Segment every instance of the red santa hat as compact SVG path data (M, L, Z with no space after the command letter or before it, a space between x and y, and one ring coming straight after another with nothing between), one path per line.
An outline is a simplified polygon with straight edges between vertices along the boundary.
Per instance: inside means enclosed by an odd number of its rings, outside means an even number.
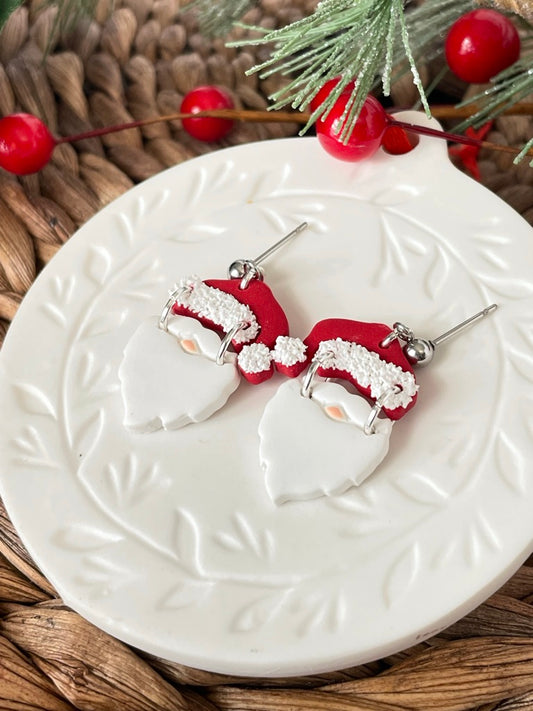
M253 279L245 288L241 288L241 279L201 280L195 276L182 280L181 284L184 288L173 307L173 313L196 318L205 326L221 334L226 334L239 323L248 324L235 333L231 343L238 354L238 366L242 374L249 382L257 384L266 380L272 376L274 359L271 351L274 347L278 337L288 337L289 327L285 313L267 285L258 279Z
M383 412L392 420L397 420L407 413L416 403L418 387L412 367L405 355L399 341L395 340L386 346L381 345L392 329L385 324L361 322L345 319L326 319L317 323L303 342L307 349L306 358L303 363L296 363L289 374L294 377L303 371L316 354L323 364L317 369L318 376L345 379L352 383L361 393L375 401L386 392L390 392L382 408Z

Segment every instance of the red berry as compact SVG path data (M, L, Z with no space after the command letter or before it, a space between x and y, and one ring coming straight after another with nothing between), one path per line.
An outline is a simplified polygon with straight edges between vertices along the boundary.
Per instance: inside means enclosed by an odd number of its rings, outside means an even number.
M222 89L214 86L207 85L195 88L186 94L182 102L180 112L185 113L197 113L201 111L225 109L234 109L234 104L230 95ZM183 127L190 135L199 140L209 142L220 140L230 132L233 126L234 122L228 119L203 117L182 119Z
M0 118L0 167L12 173L19 175L24 175L37 172L47 164L51 157L56 142L46 125L38 118L29 114L19 113Z
M446 59L450 68L459 78L472 83L485 83L515 62L520 57L520 38L515 26L507 17L492 9L478 9L467 13L461 17L452 25L445 42Z
M316 129L319 141L325 150L336 158L347 161L356 161L364 159L374 154L380 146L382 136L387 125L387 114L379 102L372 96L367 96L358 118L345 145L341 138L342 131L341 120L352 91L348 90L342 93L324 120L317 120Z
M332 91L337 85L342 78L339 76L327 81L320 89L310 102L310 108L313 113L325 101ZM355 86L355 82L351 80L343 90L351 92Z
M390 125L385 130L382 137L381 146L388 153L394 155L400 155L410 152L418 143L418 137L413 134L408 133L406 130L399 126Z

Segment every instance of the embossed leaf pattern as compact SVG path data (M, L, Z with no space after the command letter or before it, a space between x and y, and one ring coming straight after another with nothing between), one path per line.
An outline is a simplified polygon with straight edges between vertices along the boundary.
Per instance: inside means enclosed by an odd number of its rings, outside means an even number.
M51 288L56 300L63 305L69 304L72 300L76 279L77 278L73 275L63 277L55 276L51 279Z
M171 190L168 188L164 188L164 189L152 197L152 198L147 206L146 212L148 216L149 215L155 212L156 213L167 203L170 198L171 194Z
M198 233L200 237L204 236L204 238L221 235L227 232L227 228L221 225L210 224L206 223L197 223L189 227L189 232Z
M525 414L525 426L531 437L533 437L533 404L531 400L527 400L527 408Z
M114 592L124 585L129 583L137 577L133 572L131 568L127 569L101 555L91 554L93 555L86 555L82 560L81 572L76 577L76 581L80 584L89 588L93 597L104 597Z
M148 202L143 195L137 195L129 209L124 212L118 213L113 216L114 224L113 232L119 235L125 243L129 246L133 245L135 237L144 237L147 235L146 230L139 230L146 217L161 209L168 200L170 196L170 191L167 187L152 196Z
M113 330L120 328L124 322L128 314L128 310L126 307L125 309L102 313L97 314L91 318L82 331L82 337L88 337L105 334Z
M111 485L117 504L122 508L143 502L151 493L158 493L169 485L169 481L160 477L158 462L152 462L144 467L135 454L131 452L121 463L110 462L106 467L105 474Z
M346 619L347 604L344 592L340 590L335 590L330 593L303 593L294 588L288 588L279 592L257 598L240 610L234 619L231 627L234 631L243 633L256 632L266 625L283 616L283 624L292 626L298 637L305 637L315 630L326 630L330 633L335 633L341 628Z
M257 630L272 620L279 611L287 593L283 592L258 598L240 610L233 621L232 629L237 632L249 632Z
M342 591L337 591L330 595L326 594L318 594L314 593L300 598L297 602L296 610L298 614L298 622L296 626L296 634L303 637L318 629L325 629L334 634L342 625L345 620L346 610L346 600Z
M133 273L129 280L129 285L122 293L124 297L139 300L148 300L152 298L156 289L161 285L164 280L163 274L158 273L161 266L160 260L156 258L149 264L144 264Z
M339 527L339 534L343 537L359 537L373 534L389 527L390 523L386 513L376 499L375 490L369 487L358 490L353 489L342 495L328 498L327 503L342 512L347 514Z
M60 528L55 535L53 541L59 546L67 550L78 551L87 551L99 549L118 542L124 538L120 535L92 525L81 523L76 523Z
M196 173L191 178L189 182L187 193L184 200L184 204L192 206L196 204L204 192L207 180L207 171L203 168L196 171Z
M47 315L57 324L63 327L66 325L66 318L65 309L71 303L76 279L74 276L70 276L62 278L55 276L50 280L50 290L52 295L51 299L44 301L42 308Z
M435 423L434 435L427 443L428 452L432 455L437 455L449 468L465 467L478 455L481 437L474 431L464 426L465 421L468 417L463 410L457 412L450 412L440 417ZM463 367L462 362L457 358L447 368L447 375L452 381L454 369Z
M87 457L93 449L101 436L103 429L105 416L103 409L99 409L86 418L78 427L72 439L72 449L74 456L78 458Z
M207 186L210 192L213 193L217 191L224 190L233 182L236 176L234 174L235 168L235 164L233 160L225 160L212 174L210 181ZM243 180L242 176L240 180Z
M113 232L119 235L127 245L131 245L133 243L134 235L133 225L130 219L126 214L121 213L114 216Z
M407 259L401 246L395 230L388 215L381 213L381 254L378 269L372 281L373 285L378 286L382 284L394 273L405 274L408 269L408 264Z
M486 517L481 511L477 511L475 517L466 526L463 542L463 552L465 561L470 568L482 563L486 556L492 554L501 548L501 544L498 536Z
M356 518L348 525L339 527L339 532L342 537L358 537L371 535L388 528L389 526L389 522L385 516L380 516L377 512L370 516L361 516Z
M509 277L508 279L487 277L486 275L479 275L479 280L497 296L512 299L521 299L533 295L533 282L513 277Z
M23 428L22 433L13 440L13 447L19 453L15 461L26 467L29 466L48 469L57 467L56 461L52 459L37 429L33 425L28 425Z
M177 560L182 564L185 569L190 571L196 576L202 576L203 572L201 568L199 556L200 552L200 534L197 522L191 514L181 509L175 511L172 536L172 544Z
M526 354L514 349L509 349L509 359L515 371L521 376L531 383L533 383L533 358L531 354Z
M500 271L505 271L509 269L508 263L503 259L494 251L491 249L484 249L479 251L483 259L491 266Z
M274 537L271 531L267 529L255 530L250 522L245 515L240 512L237 512L232 516L233 532L219 531L214 535L214 539L218 544L227 549L241 552L245 550L251 551L256 557L260 558L269 559L273 557L275 549L275 542Z
M358 491L354 489L350 489L347 493L340 495L327 497L325 503L334 508L349 514L358 513L367 515L372 513L373 503L367 493L372 490L368 486L362 490Z
M88 277L98 285L102 286L105 282L110 272L112 261L112 259L108 249L100 246L91 246L88 251L85 266L85 272Z
M433 258L429 269L425 277L424 284L425 291L430 299L434 299L438 296L445 284L449 276L450 266L450 262L443 249L436 244Z
M288 232L286 217L281 215L279 211L267 205L259 205L257 209L272 229L274 234L278 233L282 234Z
M109 382L109 377L112 371L112 366L108 363L101 364L97 362L96 357L93 351L88 351L83 353L78 364L76 381L78 385L78 391L85 398L91 400L108 395L113 392L116 392L119 387L118 382Z
M522 495L526 493L526 484L525 461L523 452L513 442L507 434L502 431L498 434L495 445L496 451L496 460L499 474L502 480L512 491L518 495Z
M319 219L319 215L326 212L326 205L321 201L316 200L314 201L307 201L298 206L296 211L292 211L290 215L295 226L303 222L307 222L309 226L308 229L321 234L329 233L329 228L325 221Z
M438 486L431 478L431 476L416 472L412 472L396 482L396 486L403 494L414 502L427 505L440 506L448 499L449 494Z
M281 168L275 171L273 170L263 171L257 174L255 178L249 176L248 183L249 187L247 196L244 198L244 202L254 202L263 199L273 197L282 191L291 173L291 167L289 163L285 163Z
M175 221L172 226L172 232L168 238L170 241L181 242L188 244L199 244L215 236L226 232L226 227L218 225L209 225L204 222L192 225L190 224L190 220L184 219Z
M447 565L452 558L456 556L459 545L459 540L457 536L453 536L447 539L437 550L433 556L430 563L431 568L437 570Z
M432 569L438 569L446 567L452 563L462 562L469 568L482 565L487 555L493 555L496 551L500 550L502 545L499 534L483 511L479 509L472 515L471 520L466 520L454 533L450 538L444 541L433 556L430 564Z
M50 399L46 396L42 390L31 384L18 383L14 387L19 404L25 412L32 414L46 415L56 419L57 417L55 409Z
M420 544L416 542L401 552L391 566L386 576L383 590L385 602L388 607L398 604L404 597L412 587L416 580L417 575L420 569Z
M529 350L533 347L533 319L525 319L521 322L516 324L516 328L518 333L521 337Z
M499 271L505 271L509 269L508 261L502 256L501 252L502 248L509 244L510 240L508 236L497 233L485 232L487 233L474 234L473 239L481 245L479 251L481 258L490 266Z
M399 186L389 187L381 190L373 197L372 202L376 205L387 207L392 207L405 204L417 197L420 193L419 189L410 185L397 185Z
M214 583L209 581L193 580L189 579L179 583L166 594L161 601L160 608L164 610L171 610L200 605L214 588Z

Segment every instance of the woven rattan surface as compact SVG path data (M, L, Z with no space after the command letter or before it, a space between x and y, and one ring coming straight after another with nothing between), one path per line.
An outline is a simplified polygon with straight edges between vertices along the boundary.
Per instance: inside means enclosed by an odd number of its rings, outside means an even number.
M185 709L195 710L238 709L324 709L330 711L414 709L454 710L533 709L533 559L528 560L507 584L478 609L437 636L400 654L352 669L312 677L279 680L237 679L190 669L143 655L101 632L66 607L26 553L4 510L0 512L0 709ZM221 40L209 41L198 32L193 13L179 13L179 0L115 0L115 4L101 2L95 21L84 23L68 36L60 38L54 30L55 10L35 1L17 10L0 36L0 115L22 110L40 115L59 136L178 110L184 92L201 83L218 83L233 91L237 107L265 108L266 97L282 81L275 76L263 81L243 73L259 59L264 50L226 48ZM0 171L0 340L37 273L72 233L99 209L138 182L168 167L213 148L190 139L176 121L58 147L50 164L37 175L16 179ZM533 223L533 170L524 163L514 168L510 155L485 152L479 157L483 183ZM272 28L308 13L315 3L304 0L264 0L246 19ZM524 116L500 118L494 126L488 140L518 146L533 133L533 120ZM296 134L294 124L240 124L224 145ZM393 88L396 105L405 106L412 100L412 88L404 81Z

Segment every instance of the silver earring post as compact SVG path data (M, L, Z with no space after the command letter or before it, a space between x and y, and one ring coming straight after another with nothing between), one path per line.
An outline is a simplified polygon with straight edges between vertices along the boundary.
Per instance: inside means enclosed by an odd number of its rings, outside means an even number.
M486 307L482 310L433 339L412 338L408 340L404 348L405 355L411 363L421 366L425 366L433 360L434 353L437 347L454 336L466 329L471 325L489 315L499 307L495 303Z
M230 266L228 270L229 277L233 279L241 279L240 289L246 289L253 278L262 279L262 275L259 265L281 247L306 228L308 227L307 221L302 223L254 259L247 260L240 259L233 262Z

